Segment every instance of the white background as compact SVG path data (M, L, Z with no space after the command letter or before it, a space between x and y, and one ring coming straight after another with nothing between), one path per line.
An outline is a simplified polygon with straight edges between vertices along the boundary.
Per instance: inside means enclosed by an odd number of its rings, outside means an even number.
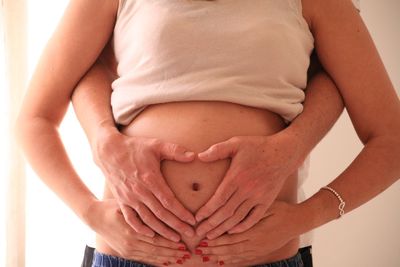
M377 267L400 267L400 183L398 182L377 198L340 220L319 228L316 232L313 252L316 267ZM80 266L85 244L91 235L85 225L51 192L40 181L32 172L28 169L27 224L27 249L26 262L28 267L63 267ZM311 194L337 176L354 158L361 149L361 145L346 114L344 114L334 128L312 153L310 175L305 187L307 193ZM400 44L400 4L398 0L363 0L361 4L362 15L373 37L395 87L400 90L400 54L399 50ZM64 0L30 0L29 36L30 74L36 63L41 50L52 32L68 1ZM101 193L102 175L92 162L92 158L86 139L73 114L70 110L62 126L61 132L70 155L78 172L91 189L97 194ZM6 104L2 99L0 107L3 121L6 115L3 111ZM0 244L0 259L4 259L4 247ZM7 158L1 157L0 164L5 164ZM3 196L4 184L0 184L0 192ZM4 236L3 225L1 225L0 236ZM2 148L7 138L1 138ZM0 98L5 99L3 89ZM5 207L0 206L3 212Z

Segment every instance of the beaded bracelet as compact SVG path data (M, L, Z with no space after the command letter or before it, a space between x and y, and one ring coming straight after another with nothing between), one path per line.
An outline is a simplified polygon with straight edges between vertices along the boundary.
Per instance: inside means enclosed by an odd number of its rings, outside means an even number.
M331 192L337 197L340 202L339 207L338 205L339 213L339 218L343 216L345 212L344 210L345 204L345 202L339 194L332 188L328 186L325 186L320 189L322 189L327 190Z

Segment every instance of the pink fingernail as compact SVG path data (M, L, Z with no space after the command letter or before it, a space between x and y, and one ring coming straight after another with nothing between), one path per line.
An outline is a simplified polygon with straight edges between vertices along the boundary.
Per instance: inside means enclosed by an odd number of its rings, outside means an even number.
M180 259L179 259L175 262L178 264L183 264L183 261Z
M208 247L208 243L205 241L201 241L199 245L201 247Z
M186 249L186 247L184 246L179 246L178 249L179 250L185 251Z
M202 257L203 262L208 262L210 260L208 256L203 256L203 259Z
M204 217L201 215L199 215L195 217L196 221L199 222L202 220L203 220Z
M188 151L184 153L186 157L190 157L194 155L196 153L189 151Z
M203 251L202 253L202 250L198 249L195 249L195 254L198 255L202 255Z

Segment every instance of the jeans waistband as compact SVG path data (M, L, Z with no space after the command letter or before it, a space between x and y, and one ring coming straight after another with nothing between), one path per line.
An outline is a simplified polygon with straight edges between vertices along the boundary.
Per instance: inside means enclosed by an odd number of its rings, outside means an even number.
M101 253L95 250L94 254L92 267L151 267L151 265L145 264L140 262L129 260L114 256ZM303 262L299 251L296 255L290 258L272 263L257 265L253 267L304 267Z

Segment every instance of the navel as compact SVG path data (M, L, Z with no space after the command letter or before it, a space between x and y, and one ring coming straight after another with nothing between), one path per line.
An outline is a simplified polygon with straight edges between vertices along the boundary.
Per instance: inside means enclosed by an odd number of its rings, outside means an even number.
M195 191L199 191L200 187L200 185L199 184L195 182L196 183L192 183L192 190Z

